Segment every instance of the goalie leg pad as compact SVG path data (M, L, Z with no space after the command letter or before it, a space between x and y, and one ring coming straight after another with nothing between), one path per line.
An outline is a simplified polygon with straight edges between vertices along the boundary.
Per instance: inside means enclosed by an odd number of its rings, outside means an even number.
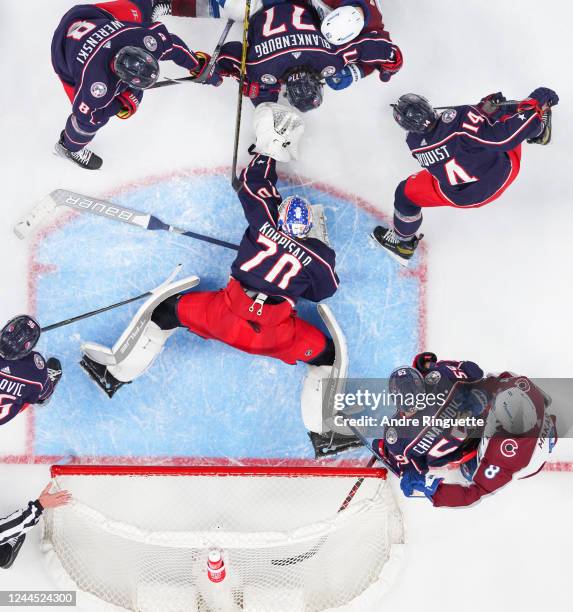
M171 282L172 275L166 282L151 291L151 295L138 311L112 349L93 343L83 343L81 349L85 356L92 362L105 366L107 370L118 382L129 382L139 376L151 365L155 358L161 351L165 343L177 328L164 330L151 319L156 308L161 304L173 296L190 289L198 284L200 279L196 276L191 276L178 281Z

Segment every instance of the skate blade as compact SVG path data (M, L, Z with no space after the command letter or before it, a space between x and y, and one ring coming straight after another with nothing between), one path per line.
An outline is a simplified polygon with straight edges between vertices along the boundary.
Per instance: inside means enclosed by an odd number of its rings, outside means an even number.
M114 395L120 387L124 384L130 384L128 383L122 383L113 387L110 387L106 385L97 372L92 369L89 363L82 359L79 363L80 367L85 371L92 380L106 395L110 399L112 399Z
M375 242L378 247L382 248L384 252L385 252L396 261L403 267L408 267L411 260L404 259L395 253L388 249L382 245L380 243L375 237L373 233L370 234L371 239Z

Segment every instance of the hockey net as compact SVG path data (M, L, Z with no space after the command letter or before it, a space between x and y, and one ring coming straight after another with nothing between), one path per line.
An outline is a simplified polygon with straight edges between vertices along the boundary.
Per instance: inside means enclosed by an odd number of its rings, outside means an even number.
M404 538L402 517L386 479L386 470L371 468L209 467L150 467L54 465L51 473L57 488L70 490L74 500L71 504L45 513L43 544L50 566L57 574L59 587L76 589L86 602L97 602L96 610L123 609L145 612L230 612L234 611L279 612L339 610L366 610L376 605L398 571ZM227 576L217 584L208 579L207 563L209 551L221 551ZM364 479L346 509L337 512L360 477Z

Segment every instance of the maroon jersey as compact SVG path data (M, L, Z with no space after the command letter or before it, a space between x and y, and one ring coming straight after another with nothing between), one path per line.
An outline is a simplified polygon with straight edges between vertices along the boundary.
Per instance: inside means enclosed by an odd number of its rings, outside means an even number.
M490 437L483 436L478 453L478 465L470 485L440 483L432 498L433 506L458 507L471 505L483 497L499 490L515 479L523 479L534 475L541 470L556 443L556 428L555 417L547 412L545 397L531 381L524 377L514 377L504 380L503 387L518 386L525 391L533 402L537 412L537 423L533 430L520 435L512 435L505 432L497 432Z

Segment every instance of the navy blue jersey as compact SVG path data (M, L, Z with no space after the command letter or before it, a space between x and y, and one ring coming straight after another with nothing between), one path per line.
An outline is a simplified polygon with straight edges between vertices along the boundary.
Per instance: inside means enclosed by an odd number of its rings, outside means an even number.
M46 401L54 391L53 385L49 377L46 364L42 356L36 351L19 360L6 360L0 357L0 426L12 419L29 404Z
M187 69L195 69L199 63L196 57L179 37L169 33L163 24L147 22L139 23L118 20L101 6L89 5L80 5L73 8L64 15L54 34L52 42L52 61L54 69L63 82L74 87L73 114L80 122L92 128L104 123L111 117L119 112L124 105L116 96L127 90L141 100L142 91L132 90L112 72L111 63L116 53L124 46L136 46L146 50L159 60L171 60Z
M455 206L472 206L481 205L503 187L512 172L512 161L506 152L517 148L524 140L538 135L543 127L539 112L534 109L521 110L493 122L480 112L476 106L465 105L448 109L442 113L435 129L429 134L408 133L407 143L417 161L438 180L440 193Z
M440 400L427 404L424 410L418 412L403 426L387 426L384 431L383 452L389 464L397 474L412 469L424 474L431 467L438 467L459 459L469 450L478 448L480 436L470 437L471 429L462 427L444 427L434 424L424 424L423 417L436 417L436 419L456 419L468 413L475 416L483 413L487 410L488 392L482 388L483 372L477 364L469 361L439 361L430 365L424 372L425 391ZM418 419L418 424L411 423L413 419ZM399 418L398 412L394 417Z
M395 63L399 50L390 40L387 32L380 30L370 30L361 34L346 45L333 46L320 33L320 20L315 10L303 2L297 3L288 2L258 11L252 18L249 24L247 61L247 80L261 84L260 96L254 100L255 104L265 101L277 101L280 83L291 69L304 66L312 68L323 77L331 76L350 63L362 65L366 72ZM238 42L231 42L224 45L217 64L222 70L235 75L239 73L242 45Z
M337 289L339 282L335 269L335 252L323 242L313 237L302 240L295 240L277 228L278 208L282 199L276 188L277 176L274 159L257 154L242 174L242 185L238 193L249 226L241 241L238 255L232 265L232 276L246 288L287 299L293 304L301 297L316 303L333 295Z

